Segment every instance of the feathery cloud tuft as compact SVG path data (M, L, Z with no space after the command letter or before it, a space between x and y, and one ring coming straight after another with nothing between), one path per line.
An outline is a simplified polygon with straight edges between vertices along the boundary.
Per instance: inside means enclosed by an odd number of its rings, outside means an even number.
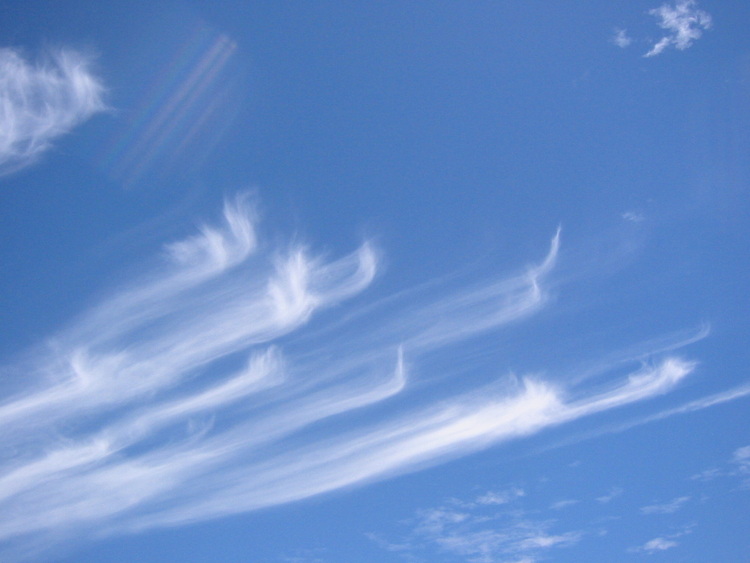
M693 0L678 0L674 6L666 3L655 9L649 11L650 14L658 18L660 27L668 32L643 56L650 57L658 55L671 46L679 50L684 50L690 47L694 41L700 38L703 32L711 27L712 23L711 16L706 12L697 8L697 2Z
M69 131L95 113L103 110L105 106L102 100L104 89L100 81L92 74L89 60L81 54L71 50L61 50L50 55L46 61L33 63L26 60L19 51L4 47L0 52L0 175L8 174L30 164L49 148L53 140Z
M474 366L488 371L486 383L414 406L394 399L412 392L410 371L426 358L449 357L466 341L532 317L550 304L547 287L559 254L560 232L553 237L547 255L535 266L454 289L435 285L366 306L345 304L368 288L377 275L381 258L369 242L349 254L333 259L299 244L276 248L258 242L257 214L246 195L226 201L220 223L166 247L164 264L111 295L30 355L26 362L4 368L24 376L25 388L6 394L0 404L0 446L17 454L0 462L0 541L44 546L61 537L116 534L201 521L293 501L419 469L569 422L670 392L693 370L696 364L671 353L643 363L650 350L640 350L632 359L641 366L623 378L618 360L608 381L591 386L535 377L492 379L497 365ZM579 537L523 529L513 542L531 550L569 544ZM480 496L473 506L496 506L524 496L521 488ZM454 552L475 550L453 538L444 546ZM451 376L449 364L441 365L437 378Z

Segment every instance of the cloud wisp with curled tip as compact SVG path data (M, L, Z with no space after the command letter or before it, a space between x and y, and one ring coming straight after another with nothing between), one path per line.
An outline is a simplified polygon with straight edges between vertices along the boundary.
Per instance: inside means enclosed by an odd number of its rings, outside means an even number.
M549 307L548 287L559 252L560 232L553 237L548 253L537 265L455 289L432 288L364 307L360 297L379 272L380 255L368 242L343 257L327 257L297 243L275 248L259 240L257 215L247 195L226 201L221 225L203 227L198 234L166 247L164 263L111 294L55 336L3 371L23 376L24 389L4 390L0 409L0 446L14 455L0 462L0 543L43 545L54 537L127 533L156 527L175 526L273 506L423 468L558 425L668 393L694 369L695 364L671 352L657 355L625 377L613 375L591 387L536 377L494 379L504 371L495 364L471 366L488 373L489 383L411 406L402 399L414 391L410 372L429 356L451 354L469 339L506 329ZM518 491L503 499L498 495L476 502L491 505L523 495Z
M102 98L104 90L102 83L92 72L90 62L86 57L72 50L66 49L49 54L44 61L30 62L17 50L9 48L0 48L0 175L11 173L32 163L51 146L52 141L68 132L94 114L105 109Z
M711 27L712 23L711 16L706 12L698 8L696 0L679 0L673 5L666 3L648 12L658 19L658 25L667 33L643 56L652 57L660 54L670 47L682 50L689 48L693 42L701 37L703 32Z

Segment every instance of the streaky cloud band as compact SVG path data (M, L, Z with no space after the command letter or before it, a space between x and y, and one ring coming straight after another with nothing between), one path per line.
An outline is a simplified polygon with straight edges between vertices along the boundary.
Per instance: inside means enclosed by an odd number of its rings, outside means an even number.
M651 349L659 357L626 376L594 388L583 378L555 382L541 377L509 378L412 405L394 399L413 393L410 373L428 354L448 353L466 341L532 317L550 303L547 287L560 251L559 228L542 262L519 273L487 279L448 291L436 285L370 318L356 312L372 310L355 298L372 284L380 267L380 255L368 241L348 255L330 259L296 243L283 249L258 243L257 214L247 195L226 199L221 224L201 227L198 234L166 246L162 264L116 291L53 338L28 365L11 367L29 371L28 385L0 403L0 445L15 454L0 463L0 543L51 545L54 538L87 534L118 534L164 526L176 526L289 502L423 468L558 425L670 392L695 368L695 363L676 355L677 346L660 341ZM350 315L352 322L336 323L336 316ZM479 364L476 368L496 372L498 367Z

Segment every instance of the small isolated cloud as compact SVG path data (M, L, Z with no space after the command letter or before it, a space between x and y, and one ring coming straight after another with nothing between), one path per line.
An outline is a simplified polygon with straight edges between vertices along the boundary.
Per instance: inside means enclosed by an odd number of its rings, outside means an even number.
M738 448L734 453L732 460L736 465L741 472L746 473L750 473L750 446L746 446Z
M417 531L424 534L442 534L445 528L466 521L470 516L468 513L449 510L442 508L435 508L419 511L418 516L420 522L417 527Z
M648 553L653 553L666 550L677 546L679 542L665 538L657 537L645 543L639 550L644 551Z
M102 98L104 89L102 83L92 74L89 60L79 53L69 50L61 50L48 56L43 62L28 62L17 49L0 48L0 175L5 175L30 164L49 148L53 140L66 133L95 113L105 108Z
M676 512L681 509L684 504L689 501L691 497L687 496L683 496L674 499L668 503L651 505L640 508L643 514L671 514Z
M506 504L518 498L525 496L525 490L516 487L515 487L502 491L489 491L483 495L477 498L475 502L482 505L499 505Z
M598 496L596 500L601 503L605 504L610 502L614 499L620 496L625 491L619 487L615 487L610 490L610 492L605 495L599 497Z
M580 501L573 499L566 499L555 502L549 506L553 510L560 510L567 507L572 506L579 503Z
M651 554L667 550L675 547L680 544L675 539L686 535L692 533L692 526L688 526L678 532L649 540L641 546L631 548L627 551L634 552L644 552Z
M701 37L704 30L710 29L712 23L711 16L706 12L697 8L697 2L693 0L679 0L673 5L666 3L648 12L658 19L658 25L667 32L644 56L649 57L659 55L669 47L673 47L679 50L684 50L690 47L694 41Z
M732 472L733 475L738 476L742 479L742 488L750 488L750 446L745 446L737 449L734 453L731 461L734 468Z
M617 46L621 48L625 48L631 45L633 41L631 37L628 35L626 30L624 29L617 28L612 38L612 42Z
M719 478L736 477L743 479L742 486L750 486L750 478L746 479L744 478L750 475L750 446L744 446L736 449L730 458L719 466L706 469L695 474L690 477L691 480L705 482L712 481Z
M386 540L378 534L370 532L368 532L363 535L373 542L379 547L384 550L396 553L406 553L411 551L414 547L409 543L397 543Z
M629 212L624 212L621 216L624 220L632 222L637 223L643 222L645 220L645 216L638 212L628 211Z
M315 548L311 549L300 549L296 550L291 554L282 556L279 561L285 563L325 563L327 559L324 559L327 550L323 548Z
M699 481L711 481L725 474L724 472L718 468L709 468L691 476L689 479Z

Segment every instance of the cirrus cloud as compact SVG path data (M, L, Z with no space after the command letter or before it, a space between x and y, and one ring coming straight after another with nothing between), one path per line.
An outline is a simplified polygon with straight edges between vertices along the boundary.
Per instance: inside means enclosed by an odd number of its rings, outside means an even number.
M697 2L693 0L680 0L673 6L666 3L648 13L658 18L658 25L667 32L644 56L649 57L658 55L671 46L679 50L684 50L690 47L694 41L700 38L703 32L712 26L712 18L708 13L697 8Z
M488 372L484 383L414 403L398 399L415 392L414 374L436 358L452 358L470 339L497 334L549 307L549 285L559 255L560 232L553 237L547 255L535 265L454 288L434 284L367 305L355 301L374 281L381 264L380 253L367 241L349 254L334 259L300 244L277 247L259 242L257 214L247 195L226 200L221 222L166 247L162 265L125 285L28 355L27 360L2 368L24 384L22 389L4 390L0 411L0 447L14 454L0 463L0 542L42 549L62 537L129 533L156 527L177 526L286 503L424 468L524 436L671 392L697 365L673 353L677 343L665 354L647 347L634 352L630 373L623 378L620 359L602 373L599 383L535 376L496 378L497 366L480 363L471 369ZM517 540L532 549L568 543L576 538L540 532ZM477 505L496 505L524 495L521 490L477 498ZM452 376L451 363L437 362L435 379ZM451 550L472 551L475 547L446 543Z
M65 49L52 53L44 61L30 62L17 49L1 48L0 53L0 175L8 174L32 163L51 146L52 141L68 132L94 114L106 108L102 99L104 88L100 80L92 73L90 60L76 51Z

